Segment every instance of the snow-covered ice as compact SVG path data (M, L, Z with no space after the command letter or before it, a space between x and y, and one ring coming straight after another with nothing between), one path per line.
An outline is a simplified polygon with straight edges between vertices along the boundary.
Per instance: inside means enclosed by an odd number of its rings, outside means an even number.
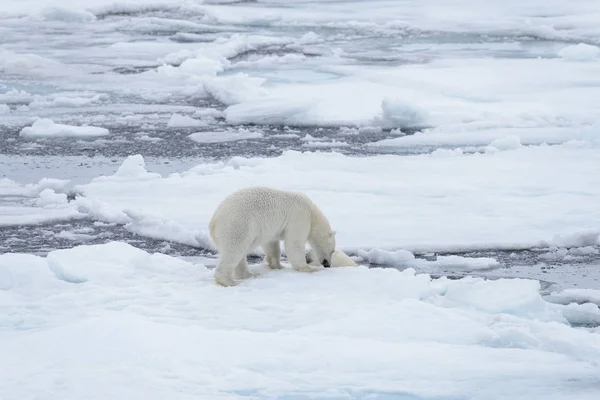
M207 126L208 124L204 121L178 114L173 114L169 120L167 124L168 127L175 127L173 128L182 127L190 127Z
M109 134L109 130L101 127L87 126L75 126L56 123L49 119L40 119L35 121L32 126L23 128L20 133L21 136L28 138L41 138L64 137L92 137L105 136Z
M448 251L476 249L520 249L541 246L581 246L599 244L600 211L596 201L600 193L600 148L593 146L566 145L523 147L514 150L481 154L465 154L452 157L433 157L429 155L350 157L335 153L285 152L282 156L268 159L235 157L231 161L203 164L189 171L164 177L144 173L140 156L135 157L138 168L135 179L122 180L117 177L103 177L77 188L87 199L122 212L135 212L137 216L176 224L178 233L182 230L193 236L207 237L206 230L212 212L225 196L241 187L263 185L306 192L322 208L337 231L340 247L350 251L374 248L416 251ZM169 230L161 229L163 238L170 238ZM587 238L588 244L576 243L580 238Z
M202 266L160 254L149 254L126 244L114 242L51 252L46 258L23 254L0 254L1 368L0 393L6 399L46 396L65 399L143 396L147 398L311 398L451 398L490 399L498 398L595 399L600 371L600 343L594 331L570 327L583 321L600 320L600 312L585 305L563 305L544 301L538 292L539 282L529 280L437 279L408 270L353 268L334 268L309 275L288 270L268 271L259 265L251 267L261 275L234 288L217 287L209 270Z
M215 143L253 139L259 139L263 137L263 135L260 131L247 129L244 128L232 129L231 128L224 131L207 131L192 133L188 137L195 142L200 143Z

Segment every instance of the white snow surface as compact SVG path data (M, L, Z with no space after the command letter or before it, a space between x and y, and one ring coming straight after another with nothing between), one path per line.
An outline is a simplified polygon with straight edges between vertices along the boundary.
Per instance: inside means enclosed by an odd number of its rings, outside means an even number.
M339 246L348 251L377 248L389 250L426 251L448 251L478 249L517 249L556 246L581 247L600 244L600 211L596 201L600 193L600 148L579 143L553 146L520 147L514 150L492 153L459 154L452 157L439 157L430 155L353 157L331 153L287 151L279 157L266 159L235 157L226 162L201 164L188 171L164 177L144 170L142 157L138 155L125 161L124 165L136 164L136 172L131 179L110 176L98 178L76 188L87 197L78 201L94 202L95 206L87 204L88 212L95 213L95 207L114 210L110 214L121 221L124 214L134 215L130 229L139 229L141 223L163 238L175 240L185 237L185 242L207 244L207 223L219 203L230 193L243 187L261 185L304 192L323 210L336 230ZM105 222L114 222L108 215Z
M308 275L291 270L267 271L263 265L250 266L259 276L236 287L224 288L214 283L212 272L201 265L160 254L150 254L118 241L101 245L83 246L50 252L46 258L23 254L0 254L0 371L0 397L7 399L46 397L68 399L144 398L159 399L331 398L490 399L596 399L599 392L600 342L595 331L570 327L584 321L600 321L600 312L585 305L562 305L543 301L537 281L518 279L487 280L469 277L458 280L432 279L427 275L393 269L333 268Z
M367 260L370 264L381 265L385 265L397 267L418 267L422 270L428 268L437 268L441 267L466 271L491 269L500 265L496 259L488 257L465 257L456 255L440 256L436 256L436 260L428 260L415 258L414 254L405 250L389 251L378 249L372 249L368 251L359 251L359 256Z
M230 128L224 131L205 131L193 133L187 136L192 140L198 143L217 143L234 141L263 138L263 133L259 131L242 128L234 129Z
M75 126L55 123L50 119L37 119L31 127L26 127L21 130L20 135L27 138L42 138L65 137L94 137L105 136L109 134L109 130L101 127L85 126Z
M207 122L179 114L173 114L169 120L167 124L168 127L192 127L207 126Z

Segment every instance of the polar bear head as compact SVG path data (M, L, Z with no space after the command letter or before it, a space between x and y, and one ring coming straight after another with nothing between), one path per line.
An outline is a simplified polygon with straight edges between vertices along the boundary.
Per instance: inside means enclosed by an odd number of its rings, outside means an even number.
M329 231L325 233L313 238L310 242L312 249L311 253L314 258L315 256L315 261L322 265L326 268L329 268L331 265L332 256L335 250L336 244L335 235L336 231Z

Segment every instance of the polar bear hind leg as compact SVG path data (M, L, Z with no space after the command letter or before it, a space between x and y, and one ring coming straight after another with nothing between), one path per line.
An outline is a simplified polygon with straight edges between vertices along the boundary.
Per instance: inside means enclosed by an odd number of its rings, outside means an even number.
M283 268L280 261L281 256L281 252L280 243L278 239L277 241L273 241L268 243L263 246L263 250L265 254L265 261L267 266L271 269L281 269Z
M245 267L238 267L242 264L247 268L246 254L242 251L238 252L225 251L221 251L214 274L215 281L224 286L233 286L237 285L234 274Z
M235 272L235 278L238 279L244 280L245 279L251 278L257 276L251 272L250 271L248 267L247 258L245 255L236 267Z

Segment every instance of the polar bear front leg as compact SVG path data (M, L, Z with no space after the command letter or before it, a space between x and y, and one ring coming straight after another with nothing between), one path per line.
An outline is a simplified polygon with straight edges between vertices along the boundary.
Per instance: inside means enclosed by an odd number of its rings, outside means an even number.
M283 268L280 261L281 254L280 244L278 240L274 241L268 243L263 246L263 250L265 253L265 257L266 265L271 269L281 269Z
M312 267L311 267L306 263L305 250L305 243L297 240L286 238L284 242L285 247L288 259L292 266L294 270L301 272L314 272L318 270Z

